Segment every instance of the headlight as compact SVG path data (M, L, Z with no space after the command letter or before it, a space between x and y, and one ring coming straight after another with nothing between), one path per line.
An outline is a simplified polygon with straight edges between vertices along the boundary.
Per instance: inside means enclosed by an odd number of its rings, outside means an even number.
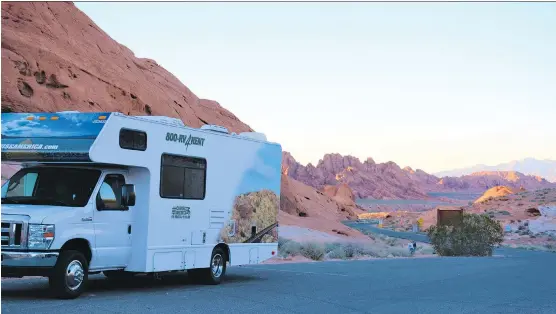
M54 225L34 224L30 224L29 226L28 245L28 249L49 249L54 239L55 229Z

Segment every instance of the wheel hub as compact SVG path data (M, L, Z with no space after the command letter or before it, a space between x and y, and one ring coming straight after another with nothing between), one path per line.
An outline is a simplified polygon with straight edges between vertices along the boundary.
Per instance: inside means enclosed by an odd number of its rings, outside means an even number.
M75 260L70 263L66 269L65 278L67 287L72 291L78 289L81 285L83 281L84 277L84 270L82 265L80 261L76 260Z
M217 278L221 276L223 271L224 264L224 260L220 254L216 254L212 259L211 268L213 275L213 276Z

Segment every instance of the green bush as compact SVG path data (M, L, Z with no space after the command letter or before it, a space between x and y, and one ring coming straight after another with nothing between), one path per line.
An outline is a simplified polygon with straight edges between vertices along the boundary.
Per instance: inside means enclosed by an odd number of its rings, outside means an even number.
M504 234L503 229L500 223L485 214L474 214L464 213L462 225L456 226L431 226L427 231L429 237L434 248L439 255L444 256L491 256L495 246L502 243Z
M331 252L337 249L342 247L342 245L343 244L334 242L332 243L325 243L325 251L327 252Z
M313 260L318 261L323 259L325 255L325 249L324 245L315 243L304 243L301 247L301 255L308 258Z
M349 243L343 247L343 249L347 258L352 258L358 255L361 255L362 251L362 247L352 243Z
M294 256L299 255L301 252L301 244L298 243L294 241L282 239L279 239L278 245L278 249L279 255L283 257Z
M409 249L407 249L403 247L391 247L387 249L388 254L390 255L390 254L395 257L407 257L411 256L408 250Z
M346 253L342 247L337 247L328 252L328 258L335 259L345 259L347 258Z

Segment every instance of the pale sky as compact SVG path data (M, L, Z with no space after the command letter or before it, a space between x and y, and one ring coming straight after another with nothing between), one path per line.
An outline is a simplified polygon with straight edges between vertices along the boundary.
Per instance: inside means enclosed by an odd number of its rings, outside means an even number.
M184 3L124 3L100 3L84 2L75 4L113 38L133 50L137 57L152 58L175 75L199 97L216 100L256 130L265 133L270 140L278 142L300 162L316 164L325 153L339 153L364 159L371 157L378 162L394 161L402 167L409 166L431 172L480 164L496 164L522 158L556 159L556 3Z

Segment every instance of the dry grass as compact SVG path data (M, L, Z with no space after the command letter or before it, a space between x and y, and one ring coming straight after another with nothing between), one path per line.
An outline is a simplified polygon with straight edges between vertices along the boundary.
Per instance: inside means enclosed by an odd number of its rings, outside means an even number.
M411 256L406 246L398 239L377 235L374 242L364 243L355 243L333 242L326 243L304 242L299 242L280 238L278 251L280 256L284 258L288 258L298 256L302 256L315 261L330 260L335 260L339 259L344 260L363 258L380 258L407 257ZM433 255L433 249L429 245L423 244L418 244L415 255Z
M556 245L552 244L536 245L530 245L510 244L503 244L502 246L513 248L523 249L535 251L542 251L556 253Z

